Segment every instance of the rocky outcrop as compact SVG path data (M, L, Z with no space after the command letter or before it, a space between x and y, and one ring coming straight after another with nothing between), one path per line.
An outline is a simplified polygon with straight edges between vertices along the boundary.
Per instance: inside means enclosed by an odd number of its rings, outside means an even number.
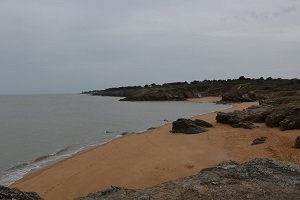
M177 133L192 134L196 134L204 132L208 131L205 129L213 126L209 123L205 121L201 120L197 120L185 119L182 118L177 120L172 123L172 133Z
M12 189L7 187L1 186L0 187L0 200L41 200L41 199L37 193L31 192L23 192L19 190L14 188Z
M227 113L221 112L219 112L216 117L216 121L219 123L229 124L230 125L235 128L240 128L251 129L255 128L254 124L251 122L247 120L247 116L246 115L245 116L243 111L236 111Z
M265 122L269 127L278 127L282 130L300 129L300 108L296 105L281 105L277 106L269 105L261 105L259 106L253 106L244 110L240 111L236 111L227 113L219 112L217 115L216 119L218 123L222 123L231 125L232 127L239 128L245 128L250 129L255 127L253 123L261 123Z
M235 92L227 93L222 95L222 102L251 102L256 101L261 99L263 98L259 97L253 92L242 93L237 91L233 91Z
M292 105L286 106L281 105L281 106L275 108L271 110L270 114L267 117L265 121L268 126L271 127L280 127L281 130L287 130L296 129L300 129L300 107L296 106L290 106Z
M289 163L267 159L256 159L243 164L239 164L233 161L226 161L214 167L205 169L193 176L186 177L176 180L160 184L153 187L142 189L130 189L119 187L115 187L95 193L91 193L86 197L78 198L81 200L115 200L120 199L127 200L140 199L138 200L159 199L176 199L181 200L185 199L192 200L218 200L222 199L231 200L242 199L265 200L285 199L294 200L298 200L300 195L300 167Z

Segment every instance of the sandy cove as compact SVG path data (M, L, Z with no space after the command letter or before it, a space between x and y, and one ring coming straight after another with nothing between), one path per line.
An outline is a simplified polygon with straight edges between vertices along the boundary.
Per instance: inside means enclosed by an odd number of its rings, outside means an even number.
M107 188L112 185L133 188L141 188L150 186L173 179L181 177L195 174L202 169L213 165L225 160L235 160L241 162L260 157L265 157L288 161L300 164L300 150L292 148L296 136L300 135L300 130L283 131L283 132L276 128L269 128L262 124L258 124L259 128L252 130L233 128L227 125L215 123L216 113L209 113L194 117L194 118L206 120L214 125L208 132L194 135L174 134L170 134L171 124L169 123L155 129L146 131L141 134L131 134L114 140L106 144L79 153L69 158L25 177L14 184L10 187L16 187L25 191L35 191L42 197L47 200L71 199ZM232 108L225 111L240 110L258 103L249 102L251 103L244 103L234 104ZM262 136L268 137L266 143L252 146L251 144L254 139ZM193 99L193 101L204 102L211 102L219 100L218 98L203 98L201 99Z

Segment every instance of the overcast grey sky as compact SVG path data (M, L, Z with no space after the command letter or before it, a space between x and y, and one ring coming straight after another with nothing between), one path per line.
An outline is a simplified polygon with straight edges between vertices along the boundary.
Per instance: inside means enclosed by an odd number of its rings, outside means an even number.
M300 1L295 0L153 0L17 0L0 0L0 93L71 93L92 89L99 89L113 86L134 85L141 85L154 82L159 83L177 81L187 81L209 79L220 79L235 78L241 75L249 77L267 77L300 78Z

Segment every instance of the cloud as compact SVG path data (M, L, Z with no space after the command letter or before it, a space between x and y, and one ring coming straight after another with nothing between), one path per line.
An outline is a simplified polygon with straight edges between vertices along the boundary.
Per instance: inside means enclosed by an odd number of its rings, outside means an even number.
M299 72L299 50L300 33L298 5L297 1L275 0L230 0L226 1L212 0L155 0L151 1L131 0L113 0L109 1L99 0L69 0L61 1L57 0L49 1L28 0L24 1L12 0L1 0L0 5L0 93L77 92L83 90L102 88L121 85L127 85L200 79L223 78L231 78L242 74L246 76L274 76L291 77ZM278 69L289 66L285 72L270 69Z
M265 20L273 18L282 17L280 16L286 15L295 12L299 11L298 10L298 5L294 4L295 5L292 5L284 7L280 7L279 9L272 11L251 11L249 16L255 19L261 20Z

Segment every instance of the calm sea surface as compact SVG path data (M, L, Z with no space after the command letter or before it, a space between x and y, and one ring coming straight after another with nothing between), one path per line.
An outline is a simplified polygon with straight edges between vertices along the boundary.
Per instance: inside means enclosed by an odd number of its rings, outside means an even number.
M0 95L0 184L8 185L25 175L26 173L67 157L89 146L100 144L106 142L124 132L141 131L154 126L158 126L166 122L163 120L174 120L181 117L186 117L217 110L228 107L225 105L218 105L207 103L179 102L128 102L118 101L120 98L79 95Z

